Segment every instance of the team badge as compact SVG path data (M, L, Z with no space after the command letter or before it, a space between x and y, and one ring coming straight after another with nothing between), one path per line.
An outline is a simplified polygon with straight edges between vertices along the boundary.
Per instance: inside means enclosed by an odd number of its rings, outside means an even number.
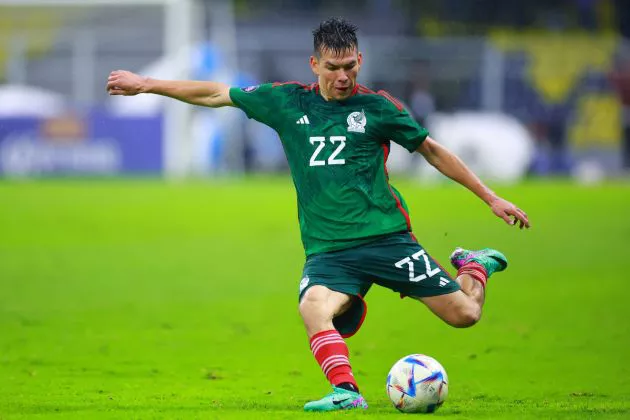
M241 89L241 90L247 93L253 92L253 91L257 90L259 86L257 85L252 85L254 86L250 86L242 88Z
M348 116L347 121L348 126L347 129L348 132L352 132L365 133L365 127L367 120L363 110L360 112L353 112Z
M309 279L310 280L308 276L305 276L301 281L299 287L300 294L303 291L309 283Z

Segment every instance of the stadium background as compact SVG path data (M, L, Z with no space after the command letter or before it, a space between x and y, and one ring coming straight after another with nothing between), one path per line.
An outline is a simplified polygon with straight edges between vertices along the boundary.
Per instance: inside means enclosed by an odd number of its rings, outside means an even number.
M311 29L328 16L346 16L358 25L360 48L366 56L359 82L392 93L499 192L528 211L534 228L522 233L502 225L475 197L427 170L420 160L401 154L392 156L393 181L406 196L419 241L443 261L455 245L504 249L513 266L491 282L483 322L468 331L451 330L414 302L399 301L386 291L372 290L365 330L349 341L352 360L374 416L395 415L382 388L388 367L405 353L424 352L443 362L451 378L451 397L437 415L473 417L627 418L630 414L630 371L625 361L630 343L624 292L628 277L623 260L630 235L628 178L630 141L630 7L622 0L495 1L491 0L235 1L0 0L0 418L299 418L302 403L327 391L325 382L310 355L295 306L303 256L296 221L295 198L276 133L244 117L238 110L205 110L152 97L108 98L103 86L110 70L126 69L157 77L218 80L245 87L265 81L313 81L306 61L312 50Z

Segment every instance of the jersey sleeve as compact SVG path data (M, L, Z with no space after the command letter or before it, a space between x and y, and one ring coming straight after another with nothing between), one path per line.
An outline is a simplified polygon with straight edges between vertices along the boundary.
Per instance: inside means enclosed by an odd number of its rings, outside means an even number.
M428 130L418 124L415 120L399 103L388 100L384 106L381 113L380 136L385 139L393 141L406 149L410 152L415 152L429 134Z
M286 100L286 94L281 88L274 88L272 83L257 85L244 88L234 87L230 88L230 97L235 106L243 110L246 114L248 118L254 119L277 130L281 122L281 110Z

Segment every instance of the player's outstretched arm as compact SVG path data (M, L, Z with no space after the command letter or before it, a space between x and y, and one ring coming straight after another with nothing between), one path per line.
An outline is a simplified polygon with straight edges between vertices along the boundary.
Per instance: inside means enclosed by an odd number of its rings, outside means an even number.
M107 90L110 95L114 95L133 96L142 93L151 93L169 97L191 104L215 108L225 106L234 106L229 94L229 86L223 83L206 81L175 81L159 80L141 76L132 72L121 70L117 70L110 73L107 84Z
M514 226L518 220L521 230L524 226L529 229L530 225L527 214L513 204L499 197L482 182L464 163L461 159L431 138L427 137L417 150L433 166L445 175L464 186L474 193L490 206L494 214L501 218L509 224Z

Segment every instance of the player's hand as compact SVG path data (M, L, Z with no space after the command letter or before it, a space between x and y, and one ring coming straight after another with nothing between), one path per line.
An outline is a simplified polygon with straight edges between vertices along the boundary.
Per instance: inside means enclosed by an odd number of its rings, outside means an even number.
M518 221L520 229L529 228L530 225L527 214L513 204L497 196L490 204L491 209L495 215L501 218L510 225L516 225Z
M114 95L133 96L145 92L146 88L147 78L128 71L121 70L117 70L110 73L107 84L107 90L110 95Z

